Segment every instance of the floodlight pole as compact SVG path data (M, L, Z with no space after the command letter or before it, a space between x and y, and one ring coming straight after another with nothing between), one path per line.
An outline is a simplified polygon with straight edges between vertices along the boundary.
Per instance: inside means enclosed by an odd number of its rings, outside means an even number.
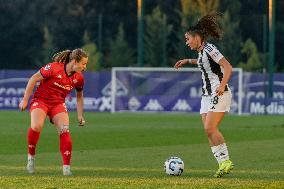
M138 27L137 44L137 62L139 67L143 67L144 65L144 39L143 41L144 33L144 0L137 0L137 15Z
M275 4L276 0L269 0L269 62L268 66L269 74L269 97L272 97L273 95L273 74L274 70L275 52Z

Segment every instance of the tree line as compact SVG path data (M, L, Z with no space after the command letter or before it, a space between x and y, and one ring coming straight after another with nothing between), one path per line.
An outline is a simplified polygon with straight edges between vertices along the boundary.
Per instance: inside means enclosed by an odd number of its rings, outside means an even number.
M35 1L21 0L0 0L0 63L0 69L36 69L51 61L52 55L56 52L66 49L83 48L90 54L88 69L93 71L123 66L137 66L137 19L137 1L131 0L107 1L95 0L39 0ZM220 23L224 33L222 39L214 42L220 50L230 61L236 67L241 67L248 71L264 72L267 68L268 56L268 2L264 0L255 0L251 1L243 0L160 0L154 1L144 0L144 66L160 67L173 65L177 59L191 56L196 57L196 53L190 51L185 45L184 34L187 28L208 12L218 11L223 13ZM284 54L280 51L284 41L283 37L284 23L282 8L284 8L284 2L276 0L276 42L275 71L284 71Z

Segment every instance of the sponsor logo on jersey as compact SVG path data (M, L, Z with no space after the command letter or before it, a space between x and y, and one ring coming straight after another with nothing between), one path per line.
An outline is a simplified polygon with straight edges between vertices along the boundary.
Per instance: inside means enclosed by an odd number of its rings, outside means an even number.
M55 85L63 89L67 90L71 90L74 88L70 85L63 85L65 86L58 84L60 83L54 82L54 86Z
M164 110L164 109L158 101L157 99L150 99L144 108L144 110L153 111L160 111Z
M188 104L186 100L182 99L178 99L177 103L176 103L172 109L172 110L177 111L191 111L192 109L189 104Z

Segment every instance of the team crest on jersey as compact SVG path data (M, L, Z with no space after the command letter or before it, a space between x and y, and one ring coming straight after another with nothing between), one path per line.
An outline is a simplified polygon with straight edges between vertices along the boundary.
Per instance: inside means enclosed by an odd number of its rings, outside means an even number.
M34 102L32 106L37 106L39 104L36 102Z
M74 78L73 83L77 83L78 82L76 78L75 80Z
M62 78L62 75L60 74L56 77L60 79Z
M47 71L48 70L51 68L51 64L50 66L49 64L45 66L44 69L45 70Z

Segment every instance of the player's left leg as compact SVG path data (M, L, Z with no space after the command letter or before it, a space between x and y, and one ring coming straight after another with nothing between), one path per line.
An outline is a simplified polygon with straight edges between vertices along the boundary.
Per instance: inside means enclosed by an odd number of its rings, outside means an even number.
M73 174L72 173L70 167L71 158L72 152L72 140L69 131L69 117L64 103L53 108L53 109L50 114L51 114L50 117L55 126L57 127L59 136L60 136L60 151L62 156L63 164L63 175L69 176Z
M205 131L209 140L210 142L211 140L211 148L214 155L218 161L219 165L219 169L218 170L215 174L214 176L217 177L221 177L225 174L228 174L233 168L233 163L230 161L229 156L228 149L223 136L219 130L218 127L225 114L225 112L215 112L209 111L207 114L205 124Z

